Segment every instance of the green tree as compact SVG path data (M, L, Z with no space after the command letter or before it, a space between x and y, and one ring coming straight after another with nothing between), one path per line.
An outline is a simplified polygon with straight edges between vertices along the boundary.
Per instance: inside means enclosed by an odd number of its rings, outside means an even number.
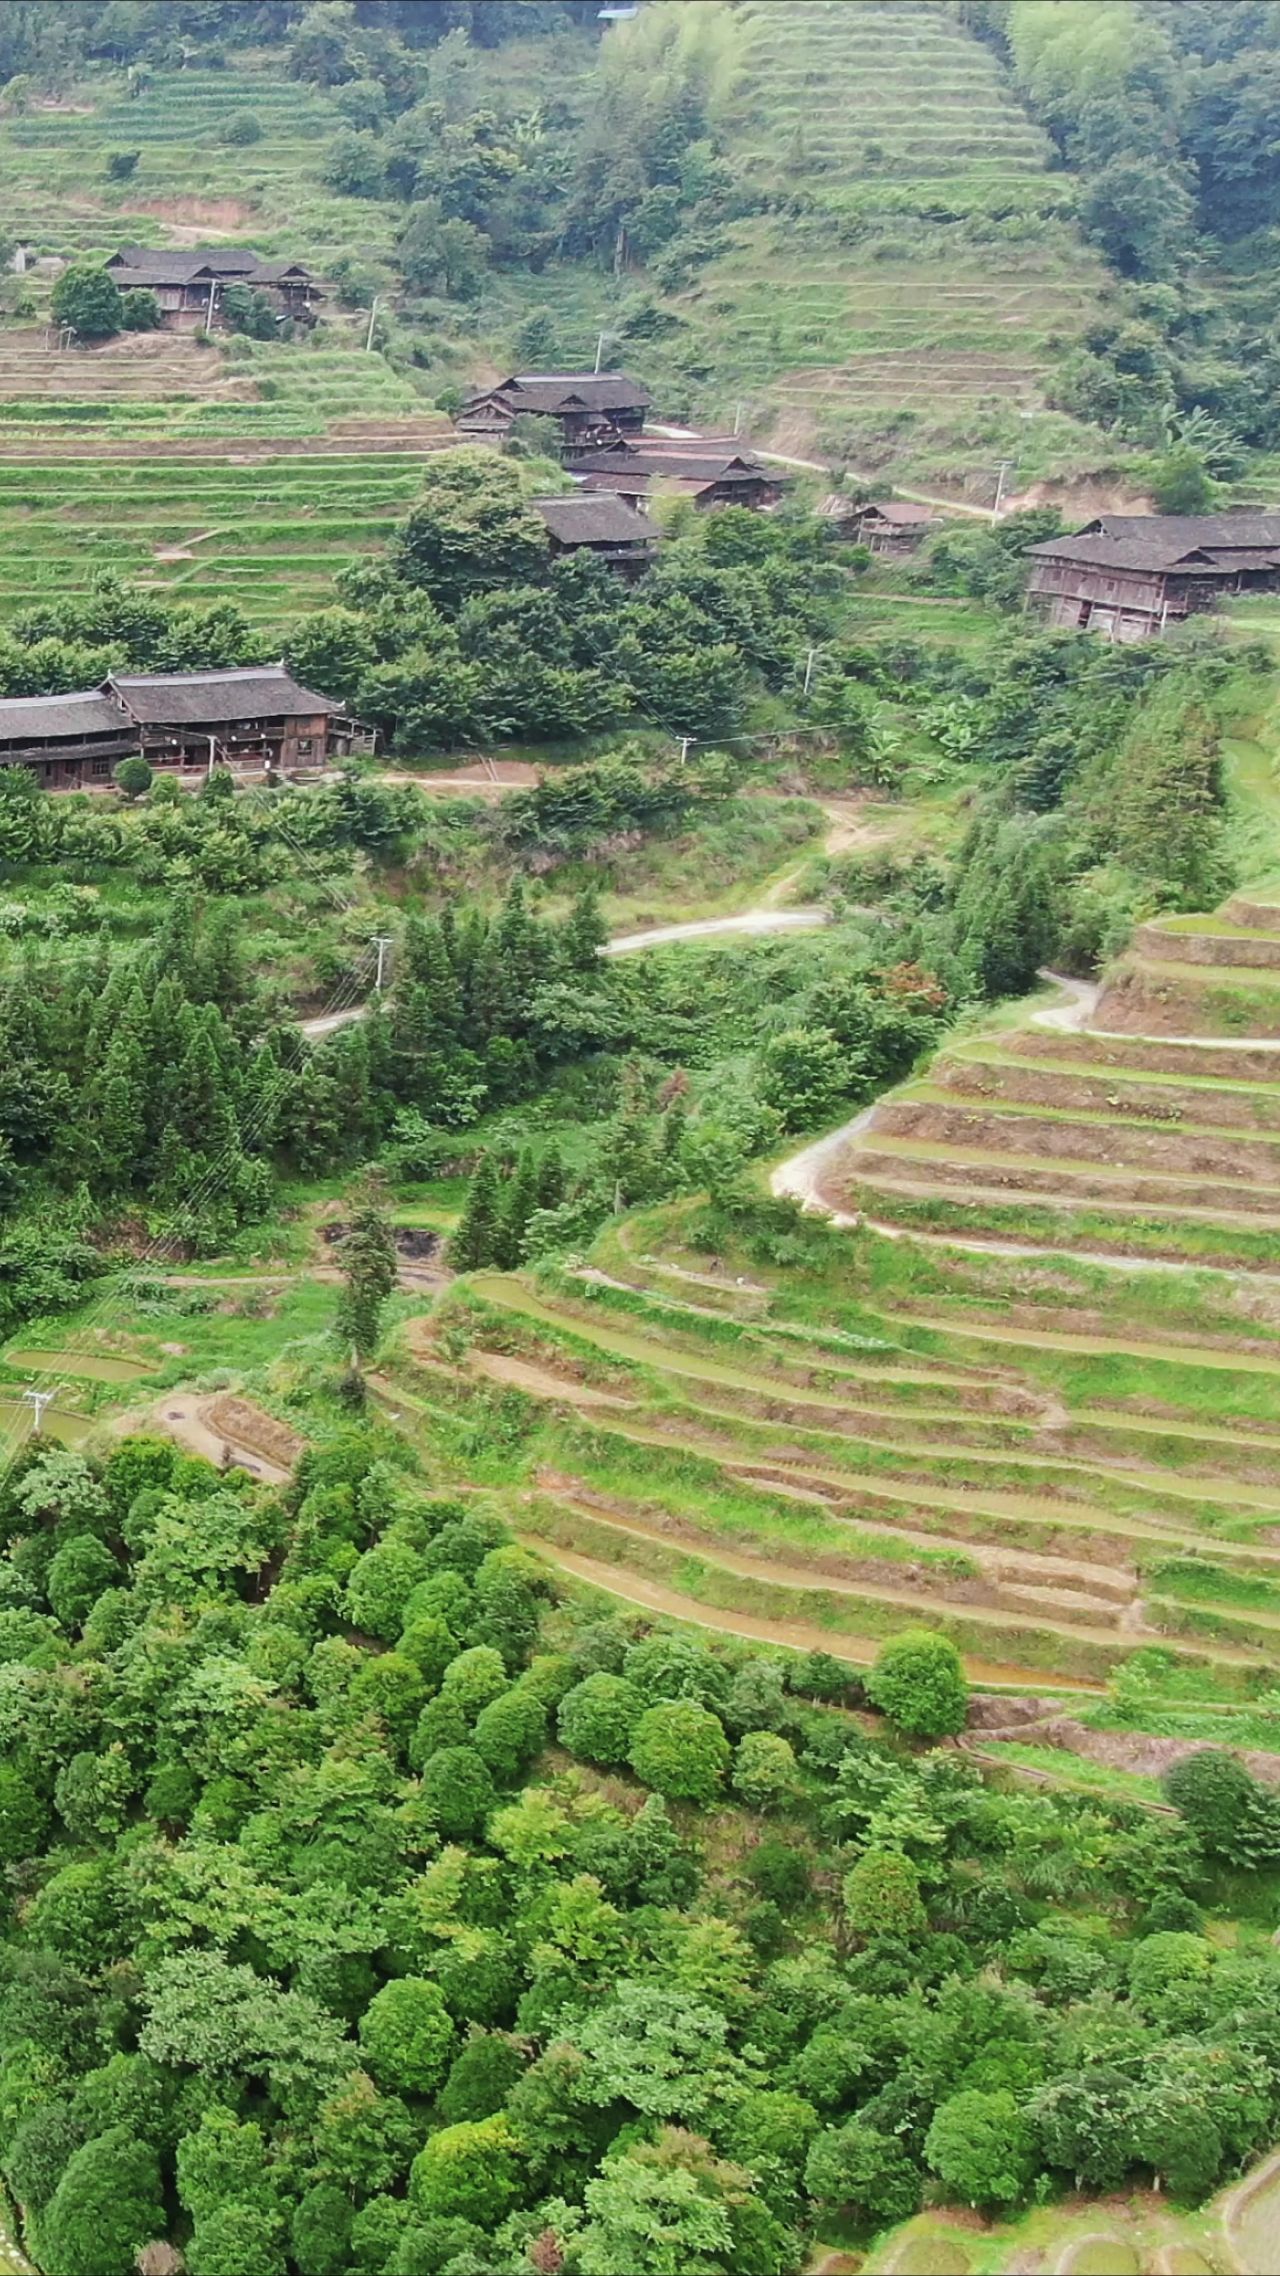
M1154 465L1150 478L1151 494L1159 514L1194 516L1209 512L1214 500L1214 487L1200 453L1190 443L1177 443Z
M413 2207L420 2215L470 2220L490 2231L520 2198L521 2177L516 2138L505 2115L497 2114L483 2120L454 2123L434 2133L412 2164L409 2193Z
M496 2033L480 2033L469 2040L453 2061L445 2084L438 2097L438 2109L447 2123L470 2122L489 2117L501 2110L513 2086L525 2071L525 2059L511 2040Z
M785 1130L815 1128L832 1119L863 1073L863 1067L826 1028L797 1027L769 1037L760 1055L758 1082L762 1099L780 1115Z
M1024 2197L1036 2166L1031 2125L1013 2093L1007 2091L985 2092L973 2090L958 2093L937 2107L925 2141L925 2160L951 2192L970 2205L984 2209L1009 2207Z
M132 802L151 790L154 780L153 771L147 761L138 754L119 760L114 770L114 779L122 794Z
M99 1596L120 1577L120 1566L105 1544L89 1534L75 1535L57 1550L50 1564L46 1582L46 1592L55 1615L63 1627L74 1630L80 1627Z
M559 1740L571 1752L590 1762L611 1765L626 1762L638 1722L644 1712L644 1700L636 1686L620 1676L598 1671L565 1693L556 1715Z
M409 516L394 544L394 565L407 584L425 592L442 605L459 605L470 593L537 578L544 571L548 556L546 532L538 516L525 504L517 467L478 447L442 453L426 470L421 501Z
M517 1685L483 1708L476 1721L473 1736L475 1749L496 1778L511 1783L539 1752L546 1738L547 1724L546 1712L532 1691Z
M934 1740L953 1735L964 1727L968 1704L968 1687L958 1651L949 1639L929 1629L909 1630L882 1645L873 1667L865 1680L869 1700L909 1737Z
M868 1938L918 1936L927 1926L927 1917L920 1893L919 1872L910 1858L894 1850L869 1848L845 1877L842 1890L845 1913L853 1932Z
M122 296L113 278L101 266L88 262L70 266L56 279L51 296L51 312L56 323L71 328L80 338L100 340L121 331L124 313Z
M787 1738L766 1730L746 1732L735 1750L731 1782L735 1791L753 1810L766 1811L782 1807L796 1796L798 1781L796 1756Z
M290 2229L292 2252L301 2276L349 2276L351 2236L353 2216L351 2204L342 2189L329 2182L315 2182L304 2192L293 2214Z
M446 1840L463 1840L476 1835L497 1800L488 1767L475 1748L464 1745L446 1745L433 1754L423 1770L421 1786L422 1814Z
M626 1757L638 1776L667 1799L687 1799L706 1805L716 1798L731 1754L720 1718L692 1700L671 1700L648 1709L637 1722Z
M362 2016L358 2033L368 2068L379 2085L390 2091L424 2095L432 2094L448 2068L454 2040L453 2026L438 1985L428 1980L411 1977L394 1978L377 1993Z
M167 2227L158 2158L152 2146L136 2138L125 2126L115 2126L73 2153L40 2224L43 2257L48 2276L133 2276L135 2256L145 2244L163 2236Z
M751 2176L714 2155L706 2141L666 2127L655 2141L617 2150L603 2161L599 2175L587 2184L584 2201L588 2219L578 2250L583 2276L722 2276L764 2266L739 2250L739 2216L751 2195ZM775 2268L785 2264L777 2257L766 2264Z
M909 2219L919 2206L921 2177L900 2143L860 2118L853 2118L818 2135L808 2154L804 2175L808 2193L819 2205L879 2228Z
M493 1262L503 1237L501 1190L496 1163L490 1153L484 1152L480 1157L469 1184L460 1220L449 1244L449 1262L456 1272L473 1271Z
M350 1218L337 1249L343 1284L333 1329L340 1343L360 1359L367 1358L376 1346L383 1307L397 1280L397 1254L387 1192L375 1173L369 1172L351 1189L348 1199Z
M12 1764L0 1762L0 1863L15 1864L35 1855L46 1845L51 1825L51 1814L47 1804L30 1776Z

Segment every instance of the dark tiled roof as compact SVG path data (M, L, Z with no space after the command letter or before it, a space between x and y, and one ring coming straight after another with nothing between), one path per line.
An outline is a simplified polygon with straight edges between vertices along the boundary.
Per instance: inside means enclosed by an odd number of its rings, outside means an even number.
M291 280L304 284L311 281L310 273L301 262L263 259L255 250L239 247L201 247L182 249L159 249L127 245L106 264L119 286L178 286L203 282L279 284Z
M129 735L130 723L117 704L99 690L37 697L0 700L0 742L34 742L47 738L77 737L94 739L111 734Z
M341 706L300 686L282 665L211 672L165 675L111 675L105 687L116 692L135 721L145 725L218 725L245 718L335 714Z
M868 515L873 514L895 526L908 528L929 525L937 521L938 517L925 505L902 501L869 501L855 511Z
M583 489L589 491L606 491L629 495L642 495L647 491L650 477L646 472L611 470L586 471L575 476Z
M560 496L537 498L530 501L554 539L563 544L639 544L659 536L653 521L611 493L579 492Z
M747 452L717 450L709 452L698 446L650 445L647 438L621 452L610 450L578 455L568 462L571 471L581 473L625 472L684 477L706 481L729 478L780 481L781 476Z
M597 373L535 374L512 375L492 389L481 391L484 397L496 396L509 403L513 411L554 415L565 409L582 409L604 413L620 409L645 409L652 399L647 388L621 372Z
M1227 574L1239 567L1264 567L1280 561L1280 513L1241 511L1195 517L1102 515L1072 536L1046 540L1027 549L1032 556L1068 560L1095 567L1165 572L1179 568L1202 575Z

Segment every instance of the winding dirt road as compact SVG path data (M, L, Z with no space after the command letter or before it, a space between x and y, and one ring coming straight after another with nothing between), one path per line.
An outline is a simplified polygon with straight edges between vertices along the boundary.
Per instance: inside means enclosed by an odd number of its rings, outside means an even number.
M896 1226L844 1209L824 1189L847 1148L871 1124L875 1104L776 1166L770 1176L770 1190L775 1196L795 1198L804 1209L823 1214L838 1229L853 1229L860 1225L887 1238L1014 1258L1044 1259L1044 1244L1024 1243L950 1232L936 1233ZM1149 1038L1091 1027L1091 1018L1102 992L1098 985L1044 969L1038 977L1066 992L1068 1001L1030 1014L1030 1024L1066 1032L1086 1032L1123 1041L1145 1041L1186 1046L1280 1050L1280 1040L1191 1036ZM1165 1272L1186 1270L1177 1260L1074 1250L1071 1255L1081 1262L1127 1271ZM1280 1276L1258 1273L1253 1278L1271 1281Z
M783 909L765 905L738 914L651 928L640 932L616 935L601 946L601 955L616 956L664 945L728 935L754 936L819 928L828 921L828 912L818 907ZM316 1040L365 1017L369 1007L363 1004L335 1012L314 1016L299 1023L302 1034Z

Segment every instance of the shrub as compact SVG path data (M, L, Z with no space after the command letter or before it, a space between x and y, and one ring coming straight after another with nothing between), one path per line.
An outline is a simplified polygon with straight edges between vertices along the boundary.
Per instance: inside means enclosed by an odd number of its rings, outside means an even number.
M557 1712L557 1729L561 1743L571 1752L588 1761L610 1766L626 1760L645 1702L634 1684L623 1677L602 1672L590 1675L566 1693Z
M120 760L114 770L114 779L122 794L132 801L144 795L151 789L154 778L152 770L147 761L140 756L131 756Z
M629 1763L643 1781L669 1799L687 1799L707 1805L717 1796L731 1752L719 1717L692 1700L681 1699L661 1703L649 1709L638 1721L628 1754Z
M262 126L256 114L248 109L235 113L229 118L223 130L223 138L226 143L236 146L246 146L256 143L262 138Z
M968 1686L958 1651L948 1638L929 1630L909 1630L883 1644L865 1684L870 1701L908 1736L933 1740L954 1734L963 1728L967 1714Z

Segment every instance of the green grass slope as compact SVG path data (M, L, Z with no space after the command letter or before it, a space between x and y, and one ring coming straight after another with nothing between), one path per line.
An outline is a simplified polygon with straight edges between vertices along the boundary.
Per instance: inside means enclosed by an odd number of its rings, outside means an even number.
M1086 440L1073 423L1043 410L1042 377L1060 346L1077 336L1107 290L1107 271L1082 245L1068 218L1069 184L1049 172L1051 148L1016 100L997 60L943 7L924 0L746 0L741 74L729 139L735 163L750 182L784 204L738 229L734 247L705 274L681 306L723 380L772 406L784 446L851 445L864 463L880 455L933 472L953 470L987 439L1040 469L1071 460Z

